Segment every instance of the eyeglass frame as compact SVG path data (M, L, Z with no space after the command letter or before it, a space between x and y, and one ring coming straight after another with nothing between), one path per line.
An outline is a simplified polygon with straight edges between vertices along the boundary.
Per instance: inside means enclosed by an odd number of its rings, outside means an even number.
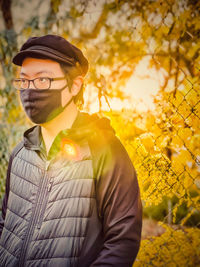
M38 77L34 79L20 78L14 79L13 81L13 85L15 88L15 89L20 90L26 90L29 89L30 85L30 82L32 82L37 91L38 90L48 90L52 87L51 86L52 81L62 80L66 79L68 83L68 78L66 74L64 77L51 78L49 77ZM40 89L36 87L34 81L37 79L42 79L40 78L44 78L49 80L50 81L49 86L48 88ZM24 88L18 88L17 89L14 85L15 80L16 81L21 81L19 80L24 80L28 81L28 87L26 89Z

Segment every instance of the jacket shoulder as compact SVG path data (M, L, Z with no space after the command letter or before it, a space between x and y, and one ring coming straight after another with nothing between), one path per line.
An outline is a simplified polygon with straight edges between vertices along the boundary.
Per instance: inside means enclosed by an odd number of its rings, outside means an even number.
M12 161L13 159L23 147L24 146L24 142L22 141L16 145L12 151L11 156L10 157Z

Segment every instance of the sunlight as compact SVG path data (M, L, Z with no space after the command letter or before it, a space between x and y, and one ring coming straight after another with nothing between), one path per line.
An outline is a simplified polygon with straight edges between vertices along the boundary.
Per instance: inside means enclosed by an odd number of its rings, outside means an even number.
M164 80L165 71L163 69L158 71L154 67L150 68L149 63L150 57L145 57L140 61L133 74L129 80L124 88L125 93L129 96L129 99L121 100L119 98L115 98L109 99L109 102L112 110L116 110L118 111L124 109L129 109L136 110L139 112L146 112L149 110L153 110L155 107L153 100L155 96L158 92ZM97 101L98 97L95 93L91 98L91 94L90 97L91 101L89 111L93 113L99 111L99 106ZM109 108L104 98L102 98L102 109L109 112Z
M153 110L155 107L153 101L153 100L155 96L158 92L161 85L163 83L164 75L163 71L159 71L154 68L151 68L147 65L149 65L149 58L147 57L141 60L136 68L134 73L127 83L125 88L124 89L127 94L130 95L130 99L127 104L127 101L123 102L121 100L121 105L120 107L119 103L112 102L112 107L113 109L117 109L126 108L135 109L139 111L144 111Z

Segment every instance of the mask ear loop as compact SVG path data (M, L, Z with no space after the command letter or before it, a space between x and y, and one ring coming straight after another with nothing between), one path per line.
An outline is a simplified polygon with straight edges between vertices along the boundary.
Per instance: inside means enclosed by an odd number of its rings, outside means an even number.
M71 79L70 75L66 73L65 75L67 82L67 84L70 91L71 89L73 84L73 80ZM71 98L75 100L74 101L79 108L81 109L83 105L84 101L83 103L83 99L81 102L80 100L76 101L76 96L74 96ZM80 90L82 93L83 96L83 91L85 87L84 83L83 85L82 83ZM71 99L70 102L71 104Z
M62 106L63 110L73 101L74 97L73 95L70 100L69 99L68 104L67 102L63 108Z
M70 74L66 74L65 76L69 90L71 90L73 83L69 75Z
M65 77L66 77L67 85L66 84L63 88L59 89L62 91L67 87L71 90L72 85L71 80L69 77L70 76L66 74ZM64 107L63 108L62 106L63 110L74 100L74 96L72 96L70 100L66 103Z
M82 109L82 107L84 103L83 96L83 91L85 87L85 86L84 82L81 86L79 93L75 96L74 97L74 101L79 109ZM70 90L71 90L73 83L73 79L71 79L70 75L66 73L65 77L66 77L67 82L69 86L68 86ZM79 95L79 98L82 98L82 100L76 100L77 95ZM80 93L81 91L82 93Z

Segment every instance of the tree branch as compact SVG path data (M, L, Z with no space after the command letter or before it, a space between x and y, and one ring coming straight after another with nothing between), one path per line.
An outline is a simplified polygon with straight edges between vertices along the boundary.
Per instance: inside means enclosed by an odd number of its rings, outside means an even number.
M6 29L9 30L13 28L13 21L12 17L11 8L12 1L10 0L1 0L0 3L1 8L3 16L3 18L5 26Z

